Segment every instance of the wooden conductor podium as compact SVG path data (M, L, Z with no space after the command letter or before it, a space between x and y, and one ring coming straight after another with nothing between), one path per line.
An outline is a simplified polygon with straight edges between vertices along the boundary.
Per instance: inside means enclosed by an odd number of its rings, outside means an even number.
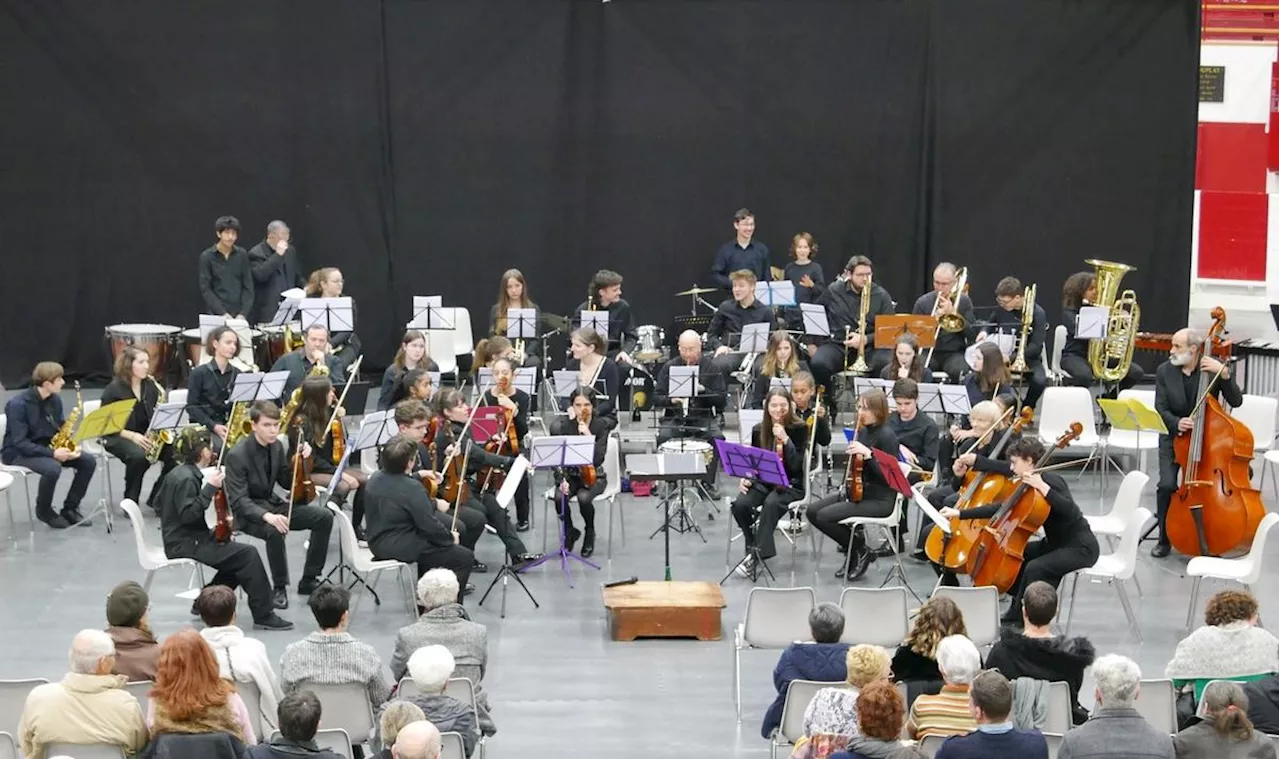
M616 641L632 641L639 637L690 637L705 641L721 639L721 611L726 605L719 585L711 582L642 581L631 584L603 588L603 602L609 613L611 638Z

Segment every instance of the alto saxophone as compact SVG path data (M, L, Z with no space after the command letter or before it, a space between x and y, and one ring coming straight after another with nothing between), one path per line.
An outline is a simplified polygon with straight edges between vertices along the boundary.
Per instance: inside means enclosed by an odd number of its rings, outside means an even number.
M248 414L249 402L235 402L233 406L226 425L227 433L224 443L225 448L233 447L252 430Z
M79 448L73 438L73 433L78 424L79 418L83 410L80 383L76 380L74 387L76 394L76 404L63 423L51 438L49 445L51 449L64 449L74 452Z
M146 455L146 459L150 465L157 461L164 446L174 442L173 432L167 428L163 430L156 430L146 433L145 437L152 444ZM156 386L158 394L156 406L166 403L166 393L163 387L152 375L147 378Z

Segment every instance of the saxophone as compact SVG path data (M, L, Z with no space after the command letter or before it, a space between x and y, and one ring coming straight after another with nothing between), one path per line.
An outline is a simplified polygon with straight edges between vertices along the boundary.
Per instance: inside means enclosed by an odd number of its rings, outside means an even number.
M75 452L79 448L73 438L73 433L78 424L79 418L83 410L80 383L76 380L74 387L76 394L76 404L63 423L52 437L49 444L50 448L55 450L60 448Z
M1011 373L1022 374L1027 371L1027 366L1025 354L1027 341L1033 324L1036 293L1036 285L1034 284L1024 289L1021 330L1018 353L1014 361L1009 368Z
M1091 369L1098 380L1109 383L1118 382L1126 376L1131 365L1139 323L1140 311L1134 290L1125 290L1117 296L1120 282L1125 273L1137 269L1128 265L1106 261L1092 259L1084 261L1095 267L1097 298L1092 305L1109 308L1106 337L1089 341L1088 356Z
M286 404L282 410L280 422L280 426L281 430L288 430L293 417L299 407L301 400L301 384L293 390ZM330 372L326 363L316 363L308 373L306 377L317 376L328 376Z
M147 440L151 443L151 447L145 458L149 464L153 464L157 461L164 446L175 442L172 430L156 430L146 433ZM152 375L147 378L156 386L158 394L156 406L166 403L166 391Z
M235 402L233 406L226 425L227 429L227 434L224 445L225 448L231 448L250 432L252 426L248 414L249 402Z

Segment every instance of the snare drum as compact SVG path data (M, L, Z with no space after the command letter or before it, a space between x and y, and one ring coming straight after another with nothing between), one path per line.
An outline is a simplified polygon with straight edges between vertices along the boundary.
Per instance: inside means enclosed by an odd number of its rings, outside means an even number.
M167 377L171 361L174 357L176 343L181 329L172 325L162 324L140 323L141 324L115 324L105 328L105 338L109 344L113 363L125 347L132 346L146 351L150 358L151 375L158 378Z
M644 362L652 362L659 361L664 358L663 341L665 336L662 328L652 325L646 325L638 328L637 333L638 340L634 355L637 360Z
M685 438L668 440L659 446L659 453L665 454L680 453L701 453L709 467L712 463L714 458L714 449L711 443L702 440Z

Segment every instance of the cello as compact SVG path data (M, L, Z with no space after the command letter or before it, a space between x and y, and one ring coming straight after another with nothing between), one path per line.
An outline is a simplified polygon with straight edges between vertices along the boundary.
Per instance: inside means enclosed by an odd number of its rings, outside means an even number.
M1166 517L1166 531L1172 548L1185 555L1221 555L1249 547L1265 511L1259 491L1251 486L1250 468L1254 454L1254 440L1248 426L1226 413L1213 388L1218 376L1200 370L1198 364L1195 370L1200 371L1196 404L1192 411L1193 427L1191 431L1177 433L1173 440L1175 459L1180 468L1181 481L1171 500ZM1225 328L1226 316L1221 306L1212 310L1213 322L1201 346L1200 356L1210 355L1215 339L1220 337Z
M1040 492L1021 482L1003 502L993 517L981 529L966 567L975 587L994 586L1002 593L1008 592L1017 581L1024 559L1024 551L1030 539L1043 524L1050 512L1050 504ZM1036 470L1041 469L1055 450L1064 448L1081 435L1084 426L1079 422L1073 422L1070 427L1055 443L1036 464Z
M981 530L981 526L974 520L955 518L951 520L951 532L948 536L941 529L931 531L927 539L925 548L926 554L932 562L954 572L963 572L970 552ZM954 507L961 512L1003 500L1010 492L1010 479L1002 473L982 472L971 469L963 477L963 489ZM1006 431L990 453L990 458L997 458L1014 435L1020 434L1022 428L1031 422L1034 411L1029 407L1024 407L1020 415ZM965 452L972 452L984 441L981 437ZM993 425L987 436L997 428Z

